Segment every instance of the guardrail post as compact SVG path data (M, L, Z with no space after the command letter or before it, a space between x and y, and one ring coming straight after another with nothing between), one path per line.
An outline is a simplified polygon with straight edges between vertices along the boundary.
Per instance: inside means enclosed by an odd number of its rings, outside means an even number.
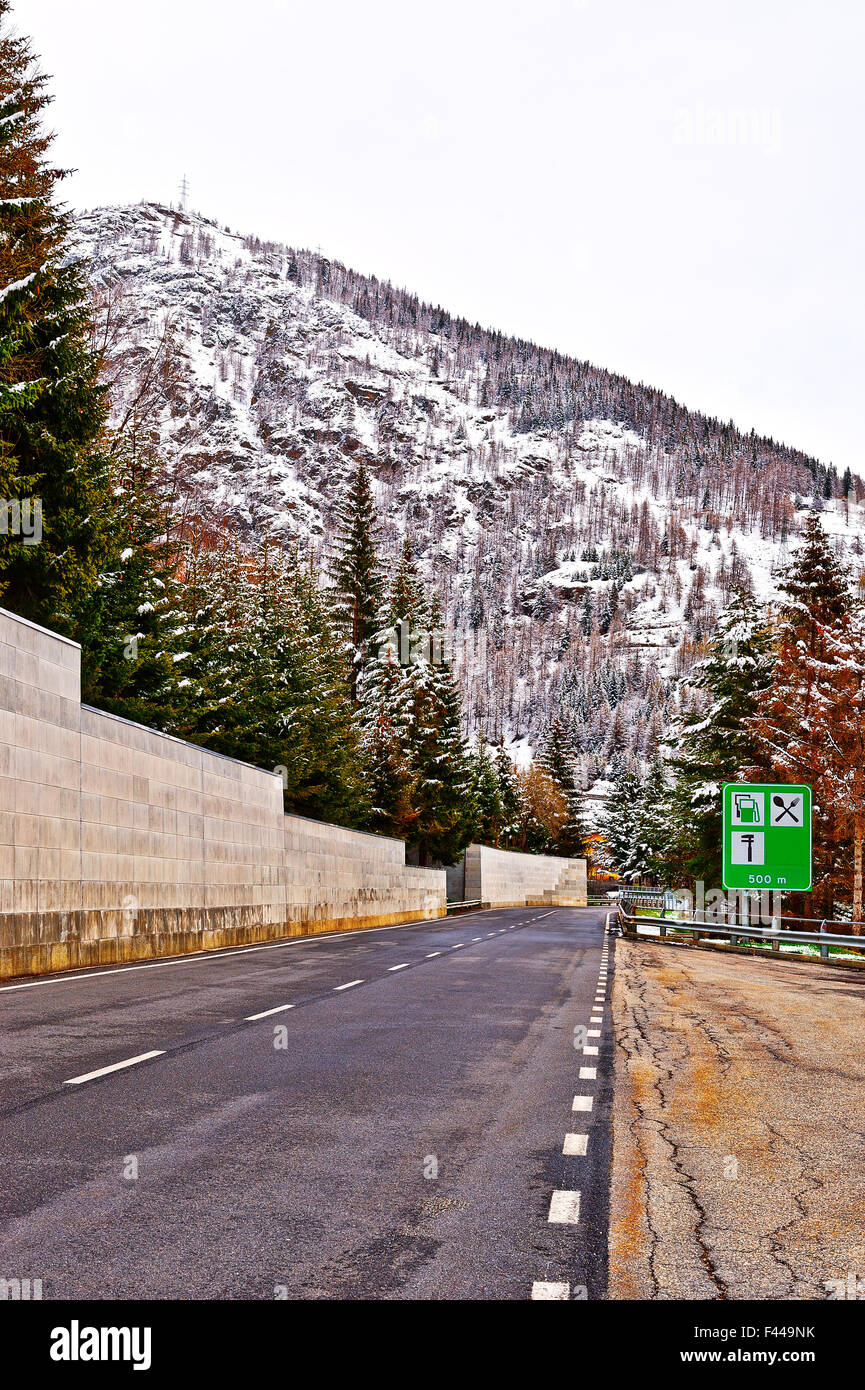
M820 956L822 960L828 960L829 956L829 951L828 944L821 941L820 946ZM825 923L825 919L820 925L819 931L822 933Z
M667 931L667 925L665 919L660 919L659 928L659 933L662 938L666 937Z

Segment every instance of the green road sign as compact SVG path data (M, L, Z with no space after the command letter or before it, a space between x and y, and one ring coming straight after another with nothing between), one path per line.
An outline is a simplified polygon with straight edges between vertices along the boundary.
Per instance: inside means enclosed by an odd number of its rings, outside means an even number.
M727 889L776 889L784 891L806 891L812 888L812 799L810 786L799 784L727 784L723 788L723 886Z

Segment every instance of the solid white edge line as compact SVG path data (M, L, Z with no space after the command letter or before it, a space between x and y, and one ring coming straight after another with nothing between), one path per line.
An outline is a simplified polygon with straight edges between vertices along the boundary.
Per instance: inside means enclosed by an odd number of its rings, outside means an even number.
M361 979L356 979L336 987L335 988L334 992L339 992L355 986L365 982Z
M244 1021L256 1021L284 1011L294 1009L296 1005L290 1004L285 1004L246 1017Z
M382 927L356 928L348 931L306 935L260 945L238 947L220 951L199 951L160 960L144 962L134 965L101 970L90 970L85 973L62 973L43 978L0 987L0 993L64 983L78 982L142 970L184 966L242 955L306 945L314 945L360 935L389 932L419 927L424 928L448 923L448 918L428 918ZM460 915L462 920L475 915L483 915L488 911L495 913L504 909L481 909Z
M165 1050L152 1050L117 1063L66 1080L63 1084L77 1085L110 1073L119 1071L145 1061L165 1054Z

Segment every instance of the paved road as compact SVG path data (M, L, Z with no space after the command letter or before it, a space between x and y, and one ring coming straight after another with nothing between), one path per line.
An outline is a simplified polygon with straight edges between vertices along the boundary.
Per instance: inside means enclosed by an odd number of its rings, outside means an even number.
M483 912L434 923L312 939L0 986L0 1278L42 1278L44 1298L297 1298L510 1299L605 1296L612 1046L606 1005L604 916L595 910L533 908ZM120 1070L89 1074L150 1052L159 1054Z
M609 1297L635 1299L821 1299L865 1295L865 1062L861 1043L865 982L858 971L702 951L647 942L619 941L616 948L615 1029L617 1041Z

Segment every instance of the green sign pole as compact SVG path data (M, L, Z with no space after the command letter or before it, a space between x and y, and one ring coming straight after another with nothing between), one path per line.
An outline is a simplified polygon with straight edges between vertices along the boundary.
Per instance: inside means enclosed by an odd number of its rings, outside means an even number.
M723 788L723 888L728 889L772 889L784 892L810 891L812 887L812 787L802 784L726 784Z

